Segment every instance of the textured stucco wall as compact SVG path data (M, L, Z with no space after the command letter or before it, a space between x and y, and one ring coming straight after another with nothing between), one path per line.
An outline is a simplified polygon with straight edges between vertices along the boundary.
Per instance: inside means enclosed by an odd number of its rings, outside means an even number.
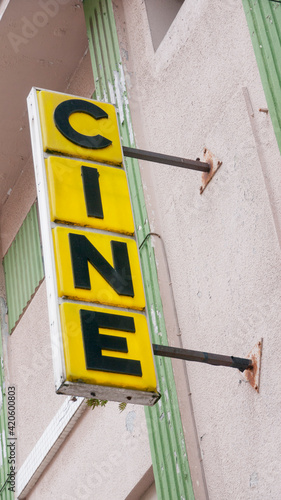
M108 499L123 500L143 477L151 465L151 459L143 407L128 405L125 411L120 415L117 402L105 408L86 410L35 486L26 498L33 500L55 499L64 500L79 500L98 499ZM21 466L65 400L65 396L55 395L47 306L45 281L43 282L11 336L7 335L7 328L3 331L5 347L6 384L16 385L17 397L16 429L17 433L17 470ZM30 158L1 211L1 242L2 254L6 253L36 197L35 183L32 162ZM66 89L51 89L91 98L94 88L89 54L86 54ZM151 474L140 486L140 491L144 492L152 482ZM3 283L4 279L1 275L0 289L4 289Z
M142 164L142 175L152 231L159 233L165 245L181 333L183 347L244 357L260 338L264 339L260 392L256 394L238 371L189 363L187 367L197 428L210 500L241 499L279 499L281 487L280 387L281 383L277 373L280 348L281 255L280 250L280 157L269 115L259 111L266 103L241 2L233 0L209 2L205 0L190 2L186 0L158 50L154 53L144 2L124 0L115 6L134 128L138 147L194 159L201 156L205 146L224 163L203 194L199 194L201 174L165 166ZM165 271L160 253L158 257L160 280ZM181 383L181 406L188 397ZM183 413L183 423L188 432L189 423Z

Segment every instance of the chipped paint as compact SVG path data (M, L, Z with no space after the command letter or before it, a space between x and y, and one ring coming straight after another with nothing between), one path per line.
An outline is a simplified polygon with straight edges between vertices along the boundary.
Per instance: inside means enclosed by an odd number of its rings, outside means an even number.
M168 410L167 415L169 426L173 425L171 423L171 412L169 411Z
M4 459L6 459L7 455L7 451L6 444L7 446L6 437L6 433L4 428L2 431L2 446L3 444L2 448L3 454Z
M183 454L184 458L186 455L185 446L185 442L183 438L182 438L181 442Z
M104 90L102 101L104 102L108 102L108 96L106 90Z
M180 473L180 469L178 463L177 455L176 451L174 451L174 455L176 464L176 469L178 475Z
M119 118L122 125L124 122L123 100L122 85L121 87L119 74L118 70L113 72L114 78L114 82L115 92L117 104L117 109L119 116Z
M108 87L109 91L110 99L111 104L116 105L116 100L115 91L114 87L110 81L108 81Z
M151 317L153 328L154 334L157 335L159 331L157 322L154 307L152 304L150 310Z
M134 136L132 124L130 116L129 104L128 101L127 96L124 96L125 106L125 111L127 122L129 138L131 144L134 144Z
M126 84L125 77L122 64L123 63L119 62L119 67L120 79L120 83L123 94L126 94Z

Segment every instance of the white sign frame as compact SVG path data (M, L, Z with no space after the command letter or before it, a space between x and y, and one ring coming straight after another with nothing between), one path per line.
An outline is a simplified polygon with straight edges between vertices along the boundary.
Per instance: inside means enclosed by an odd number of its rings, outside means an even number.
M116 401L121 401L152 406L157 402L160 396L157 392L153 392L97 385L75 382L70 382L66 380L66 371L62 335L61 321L60 317L59 306L65 300L58 297L55 261L52 232L52 228L57 225L51 222L48 191L45 164L46 155L43 150L41 127L38 104L37 91L46 90L33 87L27 99L28 112L31 136L31 140L35 174L40 222L46 283L50 329L55 385L55 389L58 394L61 394ZM72 302L77 304L86 305L86 303L67 299L66 302ZM120 311L120 308L109 307L113 309ZM102 165L102 163L95 161L96 165ZM132 312L132 310L124 309L121 310ZM104 308L107 306L101 305L100 307ZM95 307L99 307L97 303Z

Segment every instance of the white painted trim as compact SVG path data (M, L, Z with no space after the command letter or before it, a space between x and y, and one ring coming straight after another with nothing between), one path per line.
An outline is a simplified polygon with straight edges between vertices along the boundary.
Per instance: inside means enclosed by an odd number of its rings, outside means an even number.
M61 394L70 395L89 398L93 397L115 401L129 401L133 403L152 406L157 402L160 396L157 391L153 392L142 390L120 387L97 385L85 383L71 382L66 380L66 369L62 335L62 327L59 308L59 304L63 302L58 295L57 276L55 260L52 227L60 226L75 230L78 226L51 223L48 187L45 164L45 155L43 149L41 127L37 93L38 89L32 88L27 100L31 137L32 149L37 190L41 232L44 259L48 306L53 364L56 393ZM134 237L116 233L119 238L129 239L135 241ZM84 226L83 231L91 232L95 233L100 232ZM104 234L112 235L112 232L105 232ZM140 264L139 250L137 245L138 256ZM120 308L120 312L124 312L124 308ZM131 310L136 314L139 310ZM95 305L95 304L89 301L89 305ZM124 165L124 157L122 162Z
M0 6L0 22L7 8L10 1L11 0L2 0L2 2Z
M51 461L63 443L65 439L87 407L82 397L76 398L68 397L56 414L22 465L16 475L16 500L24 499L30 492L35 484L41 476L47 466Z
M32 148L38 200L38 204L41 229L41 236L43 249L45 273L47 292L49 318L55 383L56 391L66 379L66 373L62 339L60 315L59 311L55 263L52 234L51 230L49 202L48 197L48 189L46 176L45 165L42 141L40 119L38 105L37 92L37 88L32 88L27 100L31 137Z

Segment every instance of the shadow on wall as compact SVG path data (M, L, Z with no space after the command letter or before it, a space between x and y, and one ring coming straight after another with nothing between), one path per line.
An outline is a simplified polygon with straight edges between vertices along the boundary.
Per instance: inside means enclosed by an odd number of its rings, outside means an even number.
M177 14L180 8L184 2L184 0L145 0L146 9L148 18L152 41L155 52L156 51L164 37Z

